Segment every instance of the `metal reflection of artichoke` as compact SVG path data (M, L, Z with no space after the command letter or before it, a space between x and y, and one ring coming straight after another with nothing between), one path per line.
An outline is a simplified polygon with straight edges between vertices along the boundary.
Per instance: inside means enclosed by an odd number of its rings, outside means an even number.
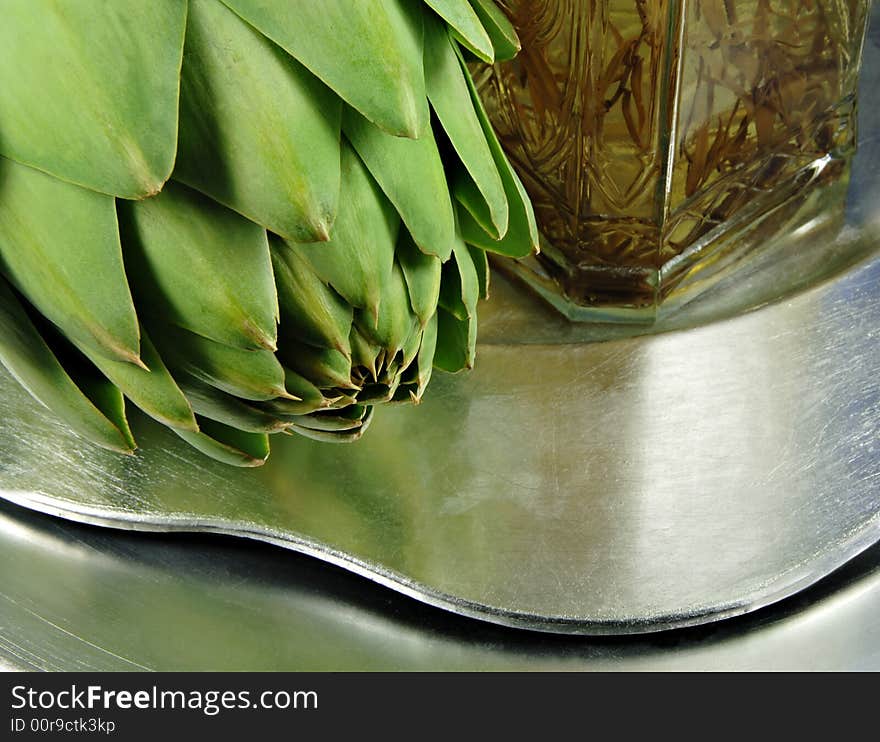
M86 438L110 449L130 452L135 446L125 415L125 398L197 448L229 464L254 465L266 460L269 433L284 431L333 440L355 440L366 428L373 403L419 400L434 366L451 371L472 365L476 332L476 302L488 283L485 249L521 257L536 246L534 221L525 194L495 140L466 70L463 53L487 60L516 52L516 37L492 1L478 0L4 0L0 42L0 360L30 393Z

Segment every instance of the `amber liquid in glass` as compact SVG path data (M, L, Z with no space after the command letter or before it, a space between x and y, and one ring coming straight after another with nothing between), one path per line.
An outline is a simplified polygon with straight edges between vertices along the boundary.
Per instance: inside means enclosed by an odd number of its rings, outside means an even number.
M490 67L475 65L478 83L493 122L534 203L543 239L540 266L567 301L579 306L651 307L674 288L687 262L711 259L706 245L733 228L743 213L752 218L779 188L799 188L840 177L854 144L854 97L859 59L869 0L501 0L501 5L518 30L523 48L517 59Z

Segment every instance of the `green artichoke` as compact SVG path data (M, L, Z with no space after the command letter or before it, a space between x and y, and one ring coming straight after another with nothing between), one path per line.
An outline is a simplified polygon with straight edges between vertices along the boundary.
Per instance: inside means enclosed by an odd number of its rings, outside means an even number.
M85 438L107 448L129 453L136 447L124 412L126 399L208 455L234 465L258 465L269 455L268 433L291 432L326 440L355 440L367 428L373 404L420 400L434 367L454 371L472 365L476 338L476 303L489 284L485 250L521 257L536 248L537 236L530 204L488 124L464 62L469 54L485 61L515 53L518 43L509 23L490 0L3 0L0 41L0 360L30 393Z

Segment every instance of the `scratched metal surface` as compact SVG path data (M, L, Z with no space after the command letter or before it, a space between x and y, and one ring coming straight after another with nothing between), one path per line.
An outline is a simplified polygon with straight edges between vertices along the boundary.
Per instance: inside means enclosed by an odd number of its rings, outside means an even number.
M222 531L262 538L328 559L430 603L493 621L557 631L616 634L692 624L753 610L810 584L880 537L880 260L872 260L819 288L759 311L684 332L579 345L483 346L476 371L464 376L439 376L421 407L383 410L367 437L345 449L291 437L279 442L268 465L259 471L230 469L191 453L159 427L138 418L136 433L144 448L137 457L120 457L86 446L62 429L4 375L0 380L0 484L4 498L66 517L127 527Z
M234 539L176 534L130 534L74 524L0 503L0 541L4 573L0 595L0 663L11 669L76 670L564 670L880 670L880 547L875 547L820 584L761 612L718 624L640 637L567 637L510 630L433 609L309 557Z
M325 558L433 604L487 620L548 630L593 633L646 631L707 621L752 610L808 585L880 538L880 260L873 259L810 291L758 311L682 332L577 345L484 345L476 371L464 376L439 376L421 407L383 410L369 435L355 446L340 448L294 438L280 441L269 464L260 471L230 469L193 454L148 420L135 420L143 448L137 457L119 457L82 444L18 389L7 375L0 376L0 482L3 497L47 512L123 527L221 531L261 538Z
M143 448L136 457L116 457L83 444L0 374L0 496L28 507L78 520L127 528L224 532L256 538L320 557L428 603L493 622L552 631L597 634L640 632L687 626L749 612L803 589L880 539L880 241L880 109L863 107L860 145L846 209L839 222L802 233L774 255L774 268L720 287L679 314L663 318L656 334L641 336L562 324L501 280L486 310L476 371L462 376L438 376L421 407L382 410L368 435L355 446L340 448L295 438L278 442L269 465L257 472L233 470L193 454L147 420L133 421ZM863 89L876 90L880 79L880 32L875 21L867 42ZM94 618L78 637L98 629L111 606L95 603L97 577L71 615ZM1 588L14 605L22 585L9 566L9 543L2 541ZM149 632L154 625L146 616L135 630ZM86 529L80 540L99 538Z

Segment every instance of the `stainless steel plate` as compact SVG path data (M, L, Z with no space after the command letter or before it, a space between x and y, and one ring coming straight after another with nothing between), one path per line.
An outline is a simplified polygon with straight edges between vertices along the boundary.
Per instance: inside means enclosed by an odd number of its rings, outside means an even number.
M132 529L221 532L259 539L320 557L433 605L503 624L560 632L594 634L643 632L702 623L751 611L810 585L880 538L880 258L876 253L880 223L880 115L865 113L847 212L835 230L806 230L775 256L773 269L718 289L661 323L651 335L624 338L619 330L569 327L501 282L486 310L477 370L467 375L437 377L421 407L380 410L370 432L356 446L336 447L297 438L277 441L270 463L260 471L239 471L204 459L146 420L133 421L143 448L136 457L118 457L90 447L65 430L3 374L0 378L0 496L30 508L80 521ZM876 87L880 78L880 35L875 22L869 36L863 85ZM802 292L742 315L779 293L779 282L797 290L830 268L843 271Z
M880 537L880 261L873 261L843 278L788 301L739 318L684 332L586 345L483 346L476 371L463 376L439 376L421 407L384 409L363 441L343 448L292 437L278 442L269 464L260 471L231 469L204 459L146 420L135 421L143 448L136 458L120 457L87 446L60 428L5 375L0 380L0 480L3 498L75 520L130 528L211 531L255 537L319 556L430 603L502 623L565 632L622 633L693 624L750 611L811 584Z
M815 587L754 615L701 627L644 636L587 638L515 631L435 610L314 559L239 539L200 535L124 533L89 527L34 513L0 501L0 582L0 668L56 670L468 670L880 670L880 545L873 548Z

